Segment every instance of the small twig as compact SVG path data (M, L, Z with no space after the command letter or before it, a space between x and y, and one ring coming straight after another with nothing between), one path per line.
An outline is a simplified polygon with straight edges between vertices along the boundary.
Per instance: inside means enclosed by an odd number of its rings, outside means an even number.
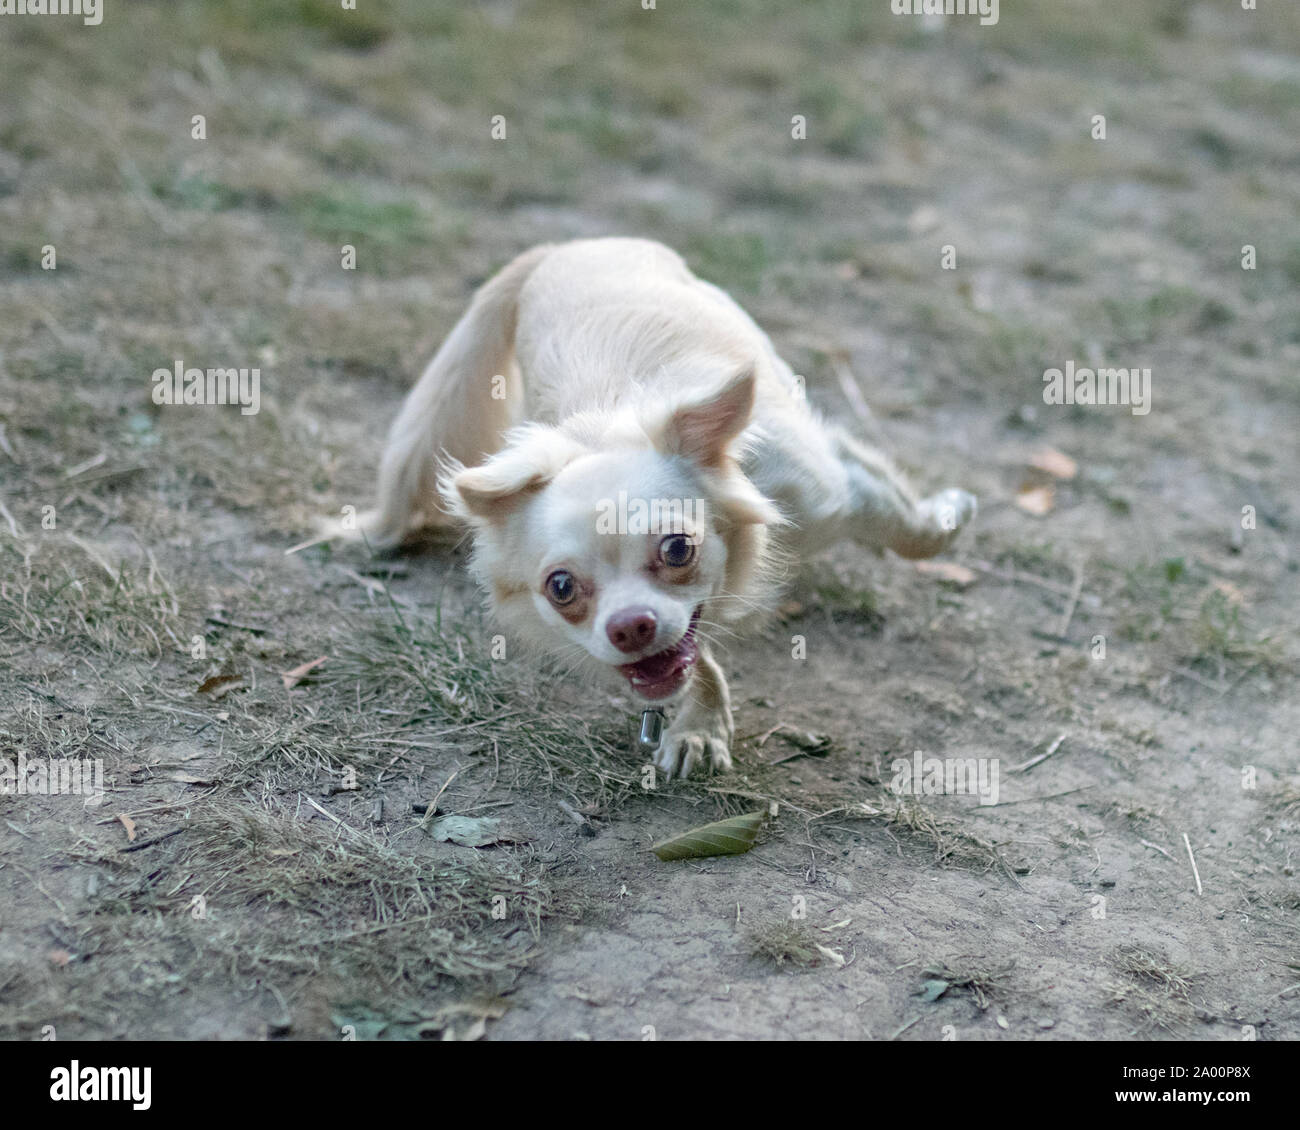
M206 622L216 624L220 626L233 628L248 631L255 634L264 634L268 629L264 627L235 622L215 615L208 615L205 619Z
M64 478L72 479L104 464L108 457L107 452L102 451L97 455L64 471Z
M760 801L765 804L780 803L781 806L806 818L813 819L817 818L812 812L799 806L788 800L777 801L777 798L756 792L715 786L708 786L705 790L713 795L734 796Z
M1203 890L1201 880L1188 835L1184 833L1183 837L1195 879L1198 896L1203 895Z
M68 539L85 553L106 572L115 585L119 582L119 571L108 562L98 550L75 535L69 533Z
M1222 694L1230 688L1219 683L1213 683L1194 672L1182 667L1174 666L1168 669L1173 674L1183 677L1217 693Z
M1025 772L1055 754L1067 736L1064 731L1054 740L1045 752L1017 766L1011 768L1008 772Z
M451 774L439 789L430 802L420 823L420 827L425 828L436 812L438 802L450 784L459 773L459 767L451 773Z
M988 562L976 560L968 560L968 564L975 569L1011 583L1027 582L1063 596L1069 597L1071 589L1067 586L1036 575L1017 571L1013 569L1009 571L999 569Z
M339 572L351 580L365 588L370 592L387 593L387 586L382 582L373 578L364 577L353 569L342 566L337 566Z
M1051 632L1038 628L1030 628L1030 634L1034 638L1057 644L1068 645L1071 643L1068 637L1059 636Z
M375 841L362 833L343 820L324 808L311 797L300 792L300 797L313 807L319 813L337 824L342 828L364 842L373 844Z
M16 863L7 864L13 867L26 877L31 884L57 907L65 922L69 921L66 909L61 901L44 887L38 877Z
M829 752L829 745L828 747L819 750L805 749L799 749L792 753L768 763L769 765L774 766L780 765L804 757L825 757Z
M1261 666L1263 666L1263 661L1257 661L1246 668L1238 678L1218 693L1225 694L1229 691L1234 690Z
M93 474L84 474L77 478L75 485L79 487L84 487L110 479L134 474L147 470L146 465L131 465L126 467L108 468Z
M149 847L180 834L186 830L189 825L183 825L161 835L126 846L119 849L121 853L135 852Z
M1066 796L1095 787L1097 786L1090 784L1061 792L1017 799L998 803L991 805L978 805L970 810L976 814L996 807L1003 807L1023 803L1052 799Z
M2 499L0 499L0 517L4 518L9 528L12 535L15 539L22 540L23 536L14 518L11 513L5 505Z
M557 806L580 826L586 828L590 828L590 821L582 814L562 799L557 801Z
M399 751L378 774L375 781L375 785L382 783L384 775L403 755Z
M321 544L335 540L336 535L329 534L321 536L302 542L287 549L283 552L286 556L295 554L301 551L315 546Z
M887 1042L892 1041L919 1022L923 1017L919 1015L917 1017L900 1027L888 1038Z
M1143 846L1157 851L1164 855L1172 861L1174 856L1161 846L1140 838L1139 843Z
M881 426L872 412L847 361L843 356L832 353L830 357L830 363L844 396L860 423L874 434L877 439L883 438Z

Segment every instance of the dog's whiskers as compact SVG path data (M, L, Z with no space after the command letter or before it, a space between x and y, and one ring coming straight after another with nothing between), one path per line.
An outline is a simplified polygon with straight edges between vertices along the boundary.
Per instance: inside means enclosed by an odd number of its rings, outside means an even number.
M757 614L767 614L772 610L770 605L754 598L732 593L723 593L711 598L709 604L721 604L726 602L743 607Z

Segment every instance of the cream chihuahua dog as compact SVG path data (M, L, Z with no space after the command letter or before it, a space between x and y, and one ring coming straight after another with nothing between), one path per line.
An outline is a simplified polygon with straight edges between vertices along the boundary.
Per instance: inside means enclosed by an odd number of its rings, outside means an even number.
M504 626L546 652L589 662L616 677L647 705L677 705L654 758L660 771L684 777L698 766L727 771L734 732L727 683L708 641L771 605L778 572L841 539L915 559L941 553L976 512L976 498L953 488L919 500L887 458L813 414L798 380L757 325L725 292L695 277L679 256L659 243L610 237L539 246L519 256L483 286L408 396L390 431L379 474L379 507L358 523L373 544L391 548L419 527L467 524L473 532L472 568Z

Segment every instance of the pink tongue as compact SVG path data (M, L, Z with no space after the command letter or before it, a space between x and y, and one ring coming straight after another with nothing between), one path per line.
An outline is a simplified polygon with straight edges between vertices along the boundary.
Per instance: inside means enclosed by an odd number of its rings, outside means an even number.
M692 634L688 634L673 648L646 658L633 664L624 665L621 669L629 678L635 676L639 679L650 682L655 682L667 677L696 659L698 651Z

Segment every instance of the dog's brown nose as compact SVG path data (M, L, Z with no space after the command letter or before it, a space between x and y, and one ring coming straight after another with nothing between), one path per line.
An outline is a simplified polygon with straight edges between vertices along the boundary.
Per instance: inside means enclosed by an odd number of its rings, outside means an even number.
M610 642L622 652L629 653L639 651L650 645L655 636L658 621L652 608L642 606L625 609L612 615L607 621L606 630Z

